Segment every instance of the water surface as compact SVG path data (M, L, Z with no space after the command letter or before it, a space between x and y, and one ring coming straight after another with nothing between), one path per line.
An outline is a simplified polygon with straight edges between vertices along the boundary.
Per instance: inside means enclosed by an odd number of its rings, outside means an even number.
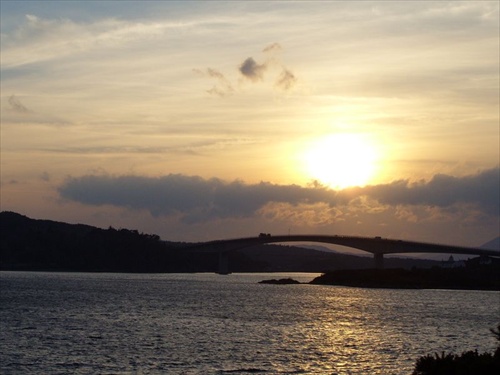
M461 352L466 350L493 351L497 342L488 330L500 323L500 292L485 291L368 289L313 285L258 285L259 280L290 276L301 281L309 281L316 275L306 274L235 274L224 276L209 274L115 274L0 272L0 374L32 373L37 374L127 374L131 373L206 374L246 373L285 374L410 374L418 356L441 351Z

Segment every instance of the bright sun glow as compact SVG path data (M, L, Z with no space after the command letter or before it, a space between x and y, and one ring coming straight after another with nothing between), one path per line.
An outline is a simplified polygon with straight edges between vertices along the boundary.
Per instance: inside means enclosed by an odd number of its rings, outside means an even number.
M375 174L377 154L371 142L360 134L343 133L330 135L313 142L304 155L304 161L306 172L310 178L317 180L322 184L335 189L340 189L352 186L361 186L366 185Z

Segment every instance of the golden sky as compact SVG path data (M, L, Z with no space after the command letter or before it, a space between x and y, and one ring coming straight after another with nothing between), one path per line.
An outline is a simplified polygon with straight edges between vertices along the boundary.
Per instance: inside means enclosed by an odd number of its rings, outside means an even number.
M164 239L190 241L253 235L260 232L376 235L422 241L477 246L499 235L499 21L499 1L361 1L119 2L1 1L1 209L19 212L30 217L127 228L158 234Z

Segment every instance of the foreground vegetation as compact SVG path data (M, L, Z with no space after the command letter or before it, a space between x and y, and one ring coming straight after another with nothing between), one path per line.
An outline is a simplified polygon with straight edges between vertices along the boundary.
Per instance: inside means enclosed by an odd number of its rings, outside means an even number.
M413 375L493 375L500 374L500 324L496 330L491 330L498 342L497 348L494 353L478 353L477 350L464 352L460 355L449 353L445 355L444 351L441 355L437 354L420 357L417 361Z

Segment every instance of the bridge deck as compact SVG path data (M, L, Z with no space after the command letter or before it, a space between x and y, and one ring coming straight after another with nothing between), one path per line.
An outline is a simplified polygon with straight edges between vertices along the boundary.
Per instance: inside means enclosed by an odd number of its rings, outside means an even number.
M375 268L384 268L383 254L409 253L440 253L474 255L500 257L500 251L476 248L427 243L401 240L389 239L378 237L367 237L330 235L262 235L257 237L239 238L213 241L197 244L188 248L188 250L199 252L219 252L219 273L226 275L229 271L227 253L236 250L261 244L276 243L299 242L315 242L340 245L358 249L374 254Z

